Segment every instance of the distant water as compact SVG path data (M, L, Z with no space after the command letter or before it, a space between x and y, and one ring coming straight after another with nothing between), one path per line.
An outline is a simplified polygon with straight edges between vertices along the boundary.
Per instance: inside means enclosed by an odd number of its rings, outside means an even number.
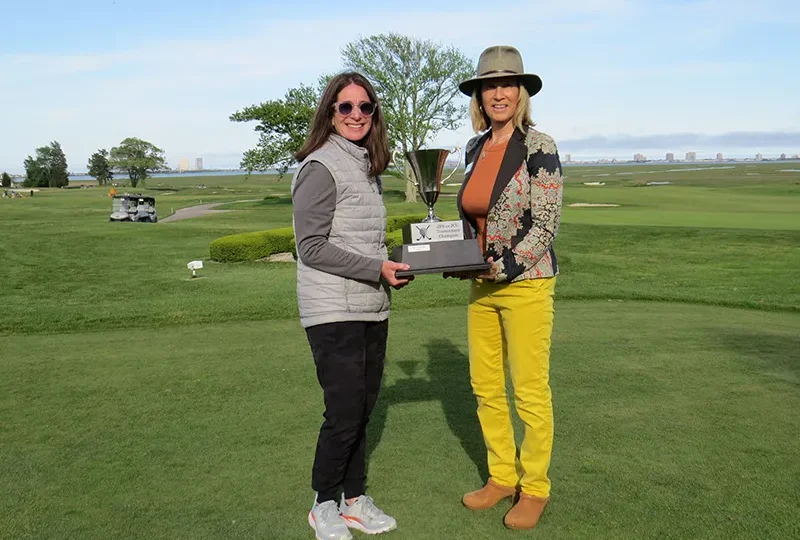
M166 178L189 177L205 177L228 176L243 175L248 174L243 170L227 170L221 171L215 170L213 171L198 171L176 172L164 172L151 174L148 178ZM92 181L96 178L84 174L82 175L70 175L70 180L81 181ZM125 181L128 177L123 173L115 173L114 181ZM262 172L254 171L251 175L274 174L278 174L274 169ZM287 174L292 174L291 168Z
M611 166L615 167L628 166L637 167L651 165L670 165L680 168L667 171L651 171L655 172L671 172L681 170L698 170L716 168L732 168L736 165L747 164L788 163L799 161L792 159L774 160L757 162L750 160L736 160L732 163L728 160L729 165L722 167L718 166L725 163L712 160L703 160L692 162L669 162L657 160L645 162L620 161L616 162L572 162L563 164L571 167L598 167ZM247 171L241 170L211 170L207 171L165 172L151 174L150 178L207 177L245 175ZM70 180L81 181L95 181L93 177L85 174L81 175L70 175ZM277 170L268 170L262 172L254 171L251 175L277 174ZM128 176L121 173L115 173L115 180L124 182ZM295 169L291 168L286 172L289 176L294 173ZM784 172L794 172L794 170L785 170ZM620 174L634 174L632 173L616 173ZM458 168L463 169L463 165ZM448 167L453 165L449 163Z

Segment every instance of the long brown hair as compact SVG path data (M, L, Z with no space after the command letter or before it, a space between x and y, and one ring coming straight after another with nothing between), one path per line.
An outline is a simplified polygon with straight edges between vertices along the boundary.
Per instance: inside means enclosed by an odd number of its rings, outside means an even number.
M389 164L390 156L386 123L374 89L370 82L362 75L353 71L347 71L334 76L326 86L316 110L310 131L303 146L295 155L295 159L300 163L313 152L321 147L335 131L332 121L336 101L339 93L348 85L355 84L363 88L372 102L376 105L372 118L371 129L365 138L357 143L368 151L370 163L370 172L373 176L383 172Z

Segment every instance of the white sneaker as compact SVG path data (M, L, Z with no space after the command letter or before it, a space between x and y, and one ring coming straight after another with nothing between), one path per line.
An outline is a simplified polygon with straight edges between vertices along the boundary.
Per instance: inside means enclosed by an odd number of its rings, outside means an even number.
M344 495L340 505L341 515L347 526L358 530L367 534L378 534L390 531L397 527L397 522L393 517L389 516L376 506L372 498L362 494L352 505L348 505L345 500Z
M317 540L352 540L352 536L345 521L342 517L336 502L331 500L321 503L315 503L308 515L308 520L309 524L315 531Z

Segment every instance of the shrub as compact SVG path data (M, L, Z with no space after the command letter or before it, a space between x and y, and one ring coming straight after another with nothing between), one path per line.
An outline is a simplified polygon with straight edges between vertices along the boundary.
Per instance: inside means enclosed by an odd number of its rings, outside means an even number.
M213 241L210 246L210 258L215 261L222 262L236 262L257 260L278 253L291 252L296 256L296 249L293 231L291 227L238 234L223 237ZM387 218L387 230L386 243L389 254L394 247L402 245L402 229L406 224L419 222L426 216L422 215L407 215Z
M389 254L391 254L393 248L398 246L402 246L403 243L402 238L402 231L403 230L399 229L391 232L387 232L386 239L386 244Z
M427 216L422 214L418 215L414 215L396 216L387 218L387 234L396 231L401 231L404 226L411 223L417 223L423 220Z
M291 227L238 234L222 237L212 242L210 246L210 259L220 262L235 262L256 260L276 253L291 252L296 255L293 230Z

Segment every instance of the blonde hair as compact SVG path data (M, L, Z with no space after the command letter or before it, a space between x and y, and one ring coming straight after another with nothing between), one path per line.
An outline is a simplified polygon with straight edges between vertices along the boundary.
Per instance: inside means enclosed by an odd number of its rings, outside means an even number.
M530 116L530 95L524 85L519 84L519 92L516 109L512 121L514 126L523 132L527 131L527 128L535 125ZM470 103L470 113L471 121L474 131L477 133L487 130L490 126L490 120L483 108L480 100L481 86L479 85L473 91Z

